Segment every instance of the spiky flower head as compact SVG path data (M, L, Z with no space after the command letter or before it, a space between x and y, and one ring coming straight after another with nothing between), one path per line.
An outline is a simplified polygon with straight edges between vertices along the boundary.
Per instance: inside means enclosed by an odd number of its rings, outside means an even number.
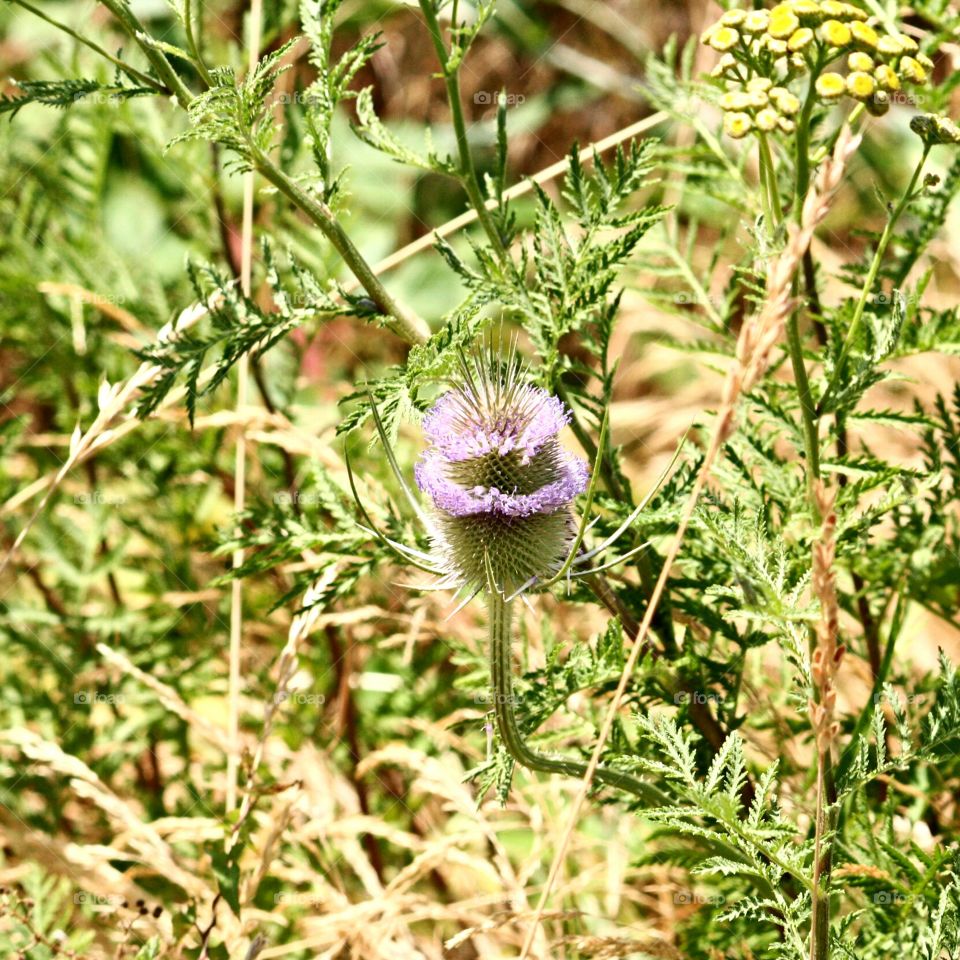
M570 413L559 399L531 383L513 351L504 362L492 347L462 359L458 378L425 417L423 427L428 445L415 469L416 484L431 498L436 512L433 534L441 565L456 584L474 590L489 586L511 594L535 579L548 579L562 567L575 534L570 504L589 484L588 464L564 451L557 436L570 420Z

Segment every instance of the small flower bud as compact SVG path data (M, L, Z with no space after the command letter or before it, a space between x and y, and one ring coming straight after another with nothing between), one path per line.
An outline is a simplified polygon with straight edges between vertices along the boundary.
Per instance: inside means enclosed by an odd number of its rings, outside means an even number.
M834 72L825 72L817 78L815 86L817 94L824 99L835 99L843 96L846 90L846 84L843 76Z
M851 43L852 39L851 29L847 24L837 20L827 20L821 26L819 30L820 38L833 47L844 47Z
M731 112L724 115L724 130L730 138L740 139L747 135L752 128L753 124L751 117L747 114L742 112Z
M859 45L875 51L878 47L880 38L875 29L867 24L855 20L849 27L853 40Z
M798 52L806 48L814 39L814 33L812 29L807 27L802 27L794 32L789 38L787 42L787 47L790 52Z
M923 114L913 118L910 123L911 130L919 136L927 146L942 144L960 144L960 129L949 118L931 114Z
M848 66L853 71L872 72L874 69L874 61L868 54L859 51L849 54L848 61Z
M862 101L866 101L872 96L876 88L876 81L867 73L859 71L854 71L847 76L846 81L846 89L852 98Z

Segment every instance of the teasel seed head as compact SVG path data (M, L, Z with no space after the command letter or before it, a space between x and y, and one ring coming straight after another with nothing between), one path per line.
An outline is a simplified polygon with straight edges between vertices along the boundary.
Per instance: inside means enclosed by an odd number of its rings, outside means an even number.
M509 596L533 580L547 580L562 567L576 532L570 508L573 499L589 486L588 464L564 451L557 436L571 419L562 401L530 382L514 351L503 361L492 346L462 359L458 378L425 417L423 426L428 445L414 471L418 487L431 498L435 511L432 534L439 563L455 583L472 591L491 587Z

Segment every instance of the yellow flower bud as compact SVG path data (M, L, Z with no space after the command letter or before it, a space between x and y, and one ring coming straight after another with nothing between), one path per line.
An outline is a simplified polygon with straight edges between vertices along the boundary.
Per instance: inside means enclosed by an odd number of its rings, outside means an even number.
M924 53L916 53L915 58L926 70L931 71L933 70L935 65L932 59Z
M835 19L825 21L821 26L819 30L819 34L822 39L830 45L836 47L842 47L851 43L852 39L851 28L845 23Z
M833 72L827 72L822 74L817 78L815 86L817 92L819 96L825 99L835 99L842 96L846 90L845 80L840 74Z
M783 40L774 38L767 34L764 39L766 48L772 53L778 56L786 54L788 49L786 40Z
M752 120L748 114L740 112L727 113L724 117L724 130L731 138L740 139L747 135L752 128Z
M820 4L820 9L825 16L832 18L836 18L844 16L844 10L847 5L837 0L823 0Z
M734 27L742 23L746 15L745 11L741 9L733 9L725 12L721 17L719 22L724 25Z
M801 105L799 98L791 92L783 88L775 88L770 95L781 114L792 115L800 111Z
M717 51L724 52L731 49L737 44L740 38L739 34L735 29L728 27L722 27L712 32L707 41L710 46Z
M892 91L899 90L901 86L899 78L894 70L888 64L882 64L877 66L874 71L874 75L880 87L885 90Z
M752 92L769 92L773 85L773 81L764 77L755 77L747 82L746 87L747 91Z
M879 41L879 36L874 28L864 23L855 20L850 26L850 30L854 39L859 45L864 46L870 49L877 49Z
M904 35L900 35L898 38L902 51L908 53L915 53L919 48L915 40L908 36Z
M875 91L876 85L875 79L866 72L858 71L854 71L849 74L846 79L846 88L851 97L861 101L865 101L871 97Z
M799 17L821 17L821 6L814 0L793 0L789 5L793 12Z
M902 52L902 48L899 40L892 36L886 35L879 38L877 48L880 53L886 56L896 56Z
M796 128L795 122L790 118L782 116L778 118L778 125L782 132L789 134L793 133Z
M814 39L814 35L813 30L807 27L803 27L793 33L787 42L788 49L792 52L797 52L802 50L808 46Z
M868 54L861 52L854 52L849 55L848 60L848 65L851 70L869 72L874 69L874 62Z
M795 53L791 55L789 62L789 67L790 71L796 74L801 74L807 71L808 67L807 63L802 54L798 53Z
M794 33L800 26L800 20L793 11L781 4L771 11L768 33L774 38L785 39Z
M777 129L779 117L776 111L769 107L759 111L756 115L755 120L756 125L761 131L768 132Z
M748 108L751 104L751 96L742 90L727 92L720 98L719 103L722 110L727 111L742 111Z
M716 77L720 77L728 70L736 66L737 62L735 57L729 53L723 54L714 68L711 72L711 76Z
M926 72L917 60L909 56L905 56L900 59L899 66L900 73L909 81L915 83L924 83L927 78Z
M745 16L743 23L743 30L750 33L759 33L765 31L768 26L770 18L769 11L760 9L749 11Z

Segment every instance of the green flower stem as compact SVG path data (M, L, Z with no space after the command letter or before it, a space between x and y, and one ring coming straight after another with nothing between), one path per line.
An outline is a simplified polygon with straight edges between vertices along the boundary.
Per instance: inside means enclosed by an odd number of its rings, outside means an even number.
M765 198L765 205L768 222L768 228L771 232L779 225L782 209L777 180L772 154L766 133L761 131L758 136L762 193Z
M850 351L860 332L866 303L876 281L879 270L888 246L892 238L896 224L908 205L916 197L916 186L930 150L930 145L926 144L906 190L889 217L882 233L861 292L835 367L834 373L820 402L818 414L822 411L846 375L846 365Z
M258 171L316 224L339 253L384 316L390 329L409 344L414 345L425 342L431 334L422 319L403 308L387 290L345 232L328 206L304 190L263 152L251 144L254 162Z
M183 19L188 47L195 60L195 65L207 87L213 86L212 77L203 60L194 30L192 0L184 0Z
M144 26L135 15L128 4L120 0L101 0L102 4L108 9L140 47L160 79L176 98L182 107L187 108L195 97L181 79L163 53L148 43L146 39L149 35Z
M168 89L151 77L145 74L111 54L93 41L81 35L66 24L52 18L43 11L24 0L12 0L12 1L39 18L50 24L73 38L113 64L133 80L138 83L162 93L166 93Z
M495 250L502 254L504 243L485 203L470 148L463 111L458 73L459 65L451 66L451 55L445 45L433 0L420 0L420 5L442 69L458 151L460 178L481 224Z
M799 331L798 311L793 311L787 319L786 325L787 342L799 397L808 479L808 484L812 485L813 481L820 477L819 438L815 414L815 410L804 360L802 343Z
M491 674L498 731L506 750L516 762L530 769L582 779L588 769L586 764L570 759L547 756L531 749L527 744L519 728L514 710L515 696L513 690L511 666L512 626L512 604L495 591L488 591L489 630ZM626 773L599 766L596 771L595 780L628 793L651 805L663 805L667 799L657 788Z
M815 414L815 410L804 358L802 340L800 335L798 310L790 313L785 324L789 354L797 388L801 415L808 485L812 491L812 484L820 475L819 438ZM815 79L822 65L819 61L811 72L809 89L797 124L796 139L796 187L794 201L794 215L797 222L801 222L803 206L810 184L809 139L811 118L815 99ZM811 506L815 502L811 496Z

